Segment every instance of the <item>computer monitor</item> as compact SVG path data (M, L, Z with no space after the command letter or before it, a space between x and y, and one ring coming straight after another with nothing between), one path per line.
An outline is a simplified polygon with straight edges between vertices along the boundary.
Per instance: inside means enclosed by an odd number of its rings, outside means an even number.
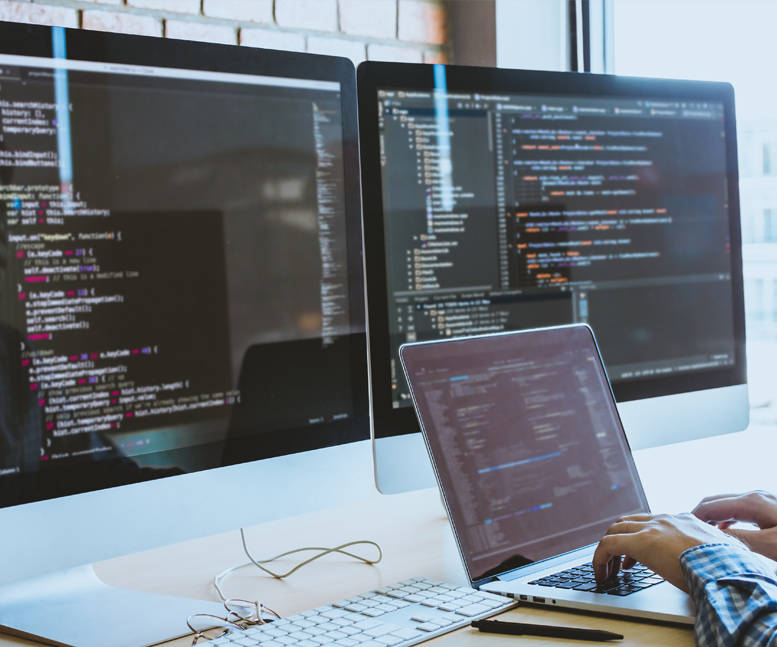
M372 489L354 67L346 59L22 25L0 24L0 214L2 237L0 297L0 542L0 622L5 630L69 644L140 646L185 633L188 613L208 611L208 603L141 598L135 605L78 570L70 586L62 571L100 560L363 498Z
M748 423L737 162L733 89L727 84L624 78L600 75L367 62L357 69L376 480L382 492L397 492L435 485L396 351L402 343L580 322L588 323L596 333L632 450L745 429Z

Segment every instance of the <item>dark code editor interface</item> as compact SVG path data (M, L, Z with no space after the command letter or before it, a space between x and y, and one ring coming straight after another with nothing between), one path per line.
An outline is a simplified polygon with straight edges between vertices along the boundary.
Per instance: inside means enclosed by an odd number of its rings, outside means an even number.
M67 61L59 69L46 59L0 58L0 209L3 252L0 259L0 468L5 477L72 466L70 476L60 470L63 483L89 463L132 456L134 465L174 466L185 471L219 465L221 455L163 454L221 441L239 418L243 427L267 430L331 422L351 416L349 350L343 340L350 332L342 156L341 96L339 83L150 68ZM265 349L292 349L302 344L312 372L329 371L319 397L288 408L242 411L244 385L258 388L272 371L282 376L284 351L274 356Z
M504 96L387 89L378 92L387 270L393 407L410 406L409 394L396 354L401 343L582 322L594 328L610 378L617 382L733 366L734 342L726 155L723 104L630 99L510 95Z
M534 562L596 542L617 517L648 510L598 355L586 328L555 333L525 333L525 339L498 337L478 341L460 353L449 348L458 342L438 344L405 357L418 407L468 566L474 579Z

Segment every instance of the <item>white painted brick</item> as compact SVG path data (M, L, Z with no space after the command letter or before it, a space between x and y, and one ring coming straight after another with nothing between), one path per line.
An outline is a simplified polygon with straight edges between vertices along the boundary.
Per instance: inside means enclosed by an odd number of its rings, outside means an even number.
M397 0L339 0L340 24L341 31L347 34L385 39L391 39L396 38L397 22Z
M305 52L305 39L303 35L299 34L263 29L241 29L240 34L240 45L252 47L256 47L279 50Z
M127 0L127 5L133 7L176 13L199 14L200 10L201 0Z
M78 15L75 9L58 6L48 6L23 2L0 1L0 20L12 22L19 22L43 25L78 28Z
M84 10L82 17L82 27L86 29L118 33L152 36L162 36L162 22L154 17L129 13L125 13L97 10Z
M424 62L428 64L441 64L446 65L449 63L447 55L443 52L435 51L428 51L428 50L424 52Z
M337 31L337 0L276 0L275 9L275 16L277 24L282 28L297 29L306 29L320 31L333 32Z
M273 0L204 0L202 9L205 16L236 21L269 24L273 24Z
M378 44L370 44L368 47L368 59L372 61L402 62L417 63L423 62L423 54L422 50L412 48Z
M440 4L419 0L399 0L398 15L398 36L400 40L422 43L443 44L446 40L446 14L444 9Z
M168 38L234 45L237 44L237 32L235 28L221 25L215 25L199 22L168 20L165 23L165 36Z
M340 56L351 59L356 66L366 59L366 51L365 44L357 41L351 41L334 38L312 37L308 37L308 43L307 52L336 56Z

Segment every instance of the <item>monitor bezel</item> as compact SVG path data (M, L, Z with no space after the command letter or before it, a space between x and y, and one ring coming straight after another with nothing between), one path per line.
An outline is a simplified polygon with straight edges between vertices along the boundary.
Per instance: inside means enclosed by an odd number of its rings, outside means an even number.
M353 416L349 419L289 430L296 434L293 442L286 443L283 449L270 448L259 451L259 455L245 457L246 462L335 447L370 439L366 328L365 321L363 249L362 243L356 85L355 70L350 60L339 57L280 51L64 28L0 22L0 54L48 58L54 57L52 33L55 28L64 32L68 59L110 64L143 66L336 82L340 84L343 137L343 166L350 317L348 337L351 355L350 374L352 392ZM43 500L64 498L101 489L115 489L109 486L68 492L65 496L51 491L33 500L23 500L10 506L21 506ZM121 487L146 480L139 469L137 476Z
M729 83L656 79L559 72L532 71L447 65L445 71L448 92L507 93L511 94L658 98L723 102L725 118L727 179L729 201L735 355L735 365L731 367L690 374L617 383L612 384L617 403L746 384L744 304L734 89ZM386 438L421 432L412 406L393 409L391 394L386 253L378 121L378 89L431 91L435 88L434 65L372 62L359 64L357 72L365 250L372 406L374 438Z

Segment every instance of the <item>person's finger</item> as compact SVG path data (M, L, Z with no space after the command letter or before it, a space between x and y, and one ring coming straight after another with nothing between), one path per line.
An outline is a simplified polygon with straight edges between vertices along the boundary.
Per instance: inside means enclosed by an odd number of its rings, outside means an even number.
M627 555L622 559L621 566L622 569L627 570L632 568L639 562L633 558Z
M656 515L650 514L635 514L619 518L616 523L629 521L636 522L646 522L654 519Z
M754 523L761 528L768 528L777 525L777 499L768 493L757 491L745 494L726 497L720 497L710 500L704 500L693 510L693 514L703 521L720 523L725 521L729 525L737 521Z
M595 551L592 559L592 563L596 580L600 583L614 576L619 572L621 565L621 556L628 554L627 546L631 544L630 539L635 536L627 534L625 535L606 535L600 542Z
M645 528L647 521L649 521L650 517L644 521L636 521L629 518L625 518L615 523L608 528L606 535L610 535L633 534L639 532Z

